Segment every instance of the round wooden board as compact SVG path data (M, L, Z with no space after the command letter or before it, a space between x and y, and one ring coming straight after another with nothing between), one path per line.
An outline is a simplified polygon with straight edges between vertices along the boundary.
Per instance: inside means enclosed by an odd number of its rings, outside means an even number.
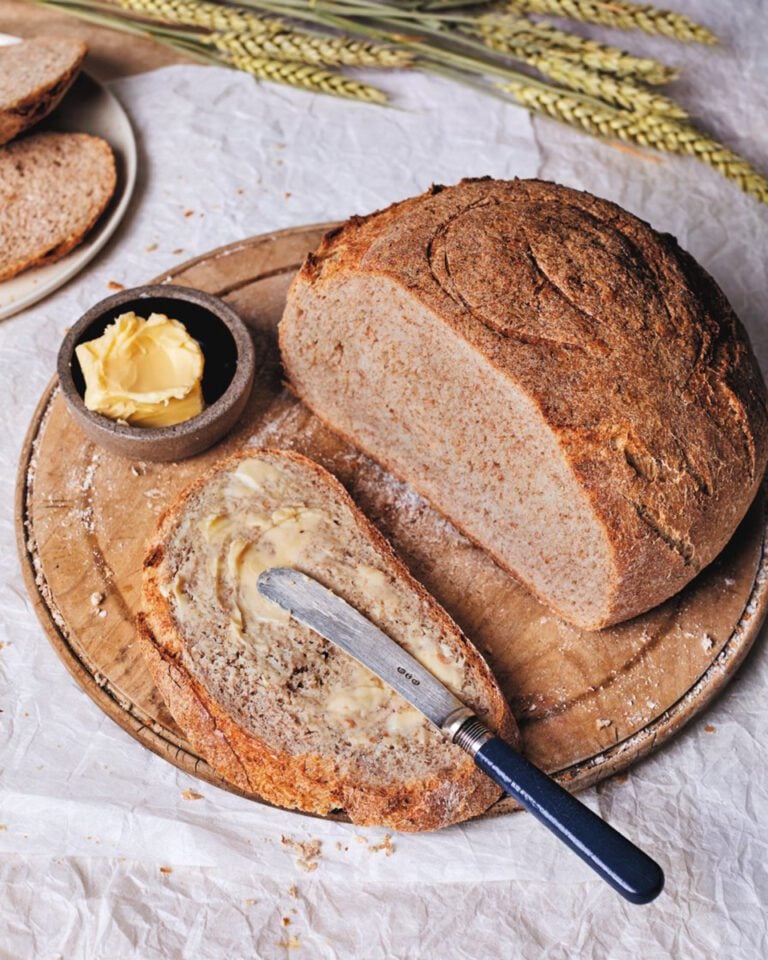
M674 734L728 682L754 640L767 610L764 493L760 495L723 555L679 595L643 617L598 633L584 633L556 618L408 488L321 425L282 385L275 333L289 282L307 252L315 247L327 226L313 226L251 238L184 264L163 278L225 297L253 330L259 361L256 385L246 413L230 437L199 457L172 464L133 463L111 454L87 440L68 414L54 380L41 399L28 432L19 467L16 510L19 547L27 585L50 641L78 683L108 715L146 746L183 769L226 789L231 789L189 745L156 692L134 644L134 616L138 604L143 546L160 512L208 463L245 445L287 447L305 453L339 476L361 507L390 538L417 578L433 593L487 657L517 717L528 757L575 791L624 768ZM502 800L489 813L512 811L512 801Z

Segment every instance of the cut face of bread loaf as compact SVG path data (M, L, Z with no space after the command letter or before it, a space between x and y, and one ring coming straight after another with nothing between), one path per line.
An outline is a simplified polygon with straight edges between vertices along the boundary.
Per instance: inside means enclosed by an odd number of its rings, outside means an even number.
M722 550L754 497L765 468L768 439L765 386L741 325L715 283L674 241L611 203L548 182L479 180L437 189L331 231L294 280L279 330L282 356L293 388L316 414L414 487L561 616L583 628L600 628L642 613L675 593Z
M81 242L107 207L116 187L116 168L112 150L103 139L87 134L45 132L31 135L0 148L0 281L8 279L28 268L56 261L65 255Z
M88 49L84 43L70 38L40 37L0 47L0 144L6 143L41 120L55 108L76 78Z
M142 645L158 689L194 746L225 779L276 804L322 815L340 808L356 823L385 825L404 830L431 830L480 813L500 796L497 787L477 770L472 760L372 673L257 593L258 573L272 566L290 566L315 577L378 625L478 712L492 728L514 742L517 728L487 665L438 604L412 579L384 539L358 511L338 481L309 460L292 453L254 450L222 462L185 492L162 520L147 554L143 582Z

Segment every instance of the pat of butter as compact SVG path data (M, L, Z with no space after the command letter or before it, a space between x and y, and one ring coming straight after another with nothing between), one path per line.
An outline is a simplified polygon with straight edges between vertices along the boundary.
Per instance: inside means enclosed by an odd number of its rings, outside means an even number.
M76 352L86 384L84 401L87 408L113 419L144 427L162 427L184 422L200 413L204 405L201 385L204 362L203 351L181 323L162 314L152 313L147 320L132 312L121 314L107 327L102 336L77 346Z

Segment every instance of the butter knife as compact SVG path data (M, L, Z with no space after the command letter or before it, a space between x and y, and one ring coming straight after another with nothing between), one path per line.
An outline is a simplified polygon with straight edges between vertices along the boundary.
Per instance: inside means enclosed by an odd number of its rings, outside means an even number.
M350 655L395 690L451 740L471 755L478 767L562 841L612 887L630 902L641 904L654 900L663 889L664 875L659 865L640 849L486 727L483 722L420 663L348 603L308 575L289 568L271 568L258 575L257 588L262 595L290 613L292 617Z

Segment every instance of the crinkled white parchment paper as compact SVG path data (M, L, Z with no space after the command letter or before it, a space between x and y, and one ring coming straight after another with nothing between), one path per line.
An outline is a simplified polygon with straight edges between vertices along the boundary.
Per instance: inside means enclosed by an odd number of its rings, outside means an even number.
M524 814L460 827L429 836L395 835L392 854L377 848L385 834L263 808L186 776L136 743L97 709L67 675L38 625L16 564L11 506L16 462L27 422L50 375L63 329L116 282L137 285L181 260L257 232L360 213L462 175L547 176L616 200L680 239L715 276L749 327L764 366L768 367L766 256L768 252L768 211L692 160L645 160L529 117L523 112L430 77L375 77L395 93L399 109L381 110L259 85L230 71L177 66L118 82L112 88L129 111L141 146L141 177L133 208L105 253L62 291L0 326L3 399L0 409L3 510L0 537L6 561L0 591L0 876L0 958L238 958L242 957L457 958L756 958L768 955L768 854L764 824L768 818L768 662L762 641L720 701L654 757L636 766L622 783L615 779L582 796L658 858L668 873L668 891L650 908L626 906ZM633 45L689 64L680 96L707 113L716 132L768 166L766 56L750 23L733 23L720 11L724 36L739 35L736 52L690 50L658 41L633 39ZM322 841L321 855L304 862L293 844ZM717 27L718 6L710 0L700 16Z

